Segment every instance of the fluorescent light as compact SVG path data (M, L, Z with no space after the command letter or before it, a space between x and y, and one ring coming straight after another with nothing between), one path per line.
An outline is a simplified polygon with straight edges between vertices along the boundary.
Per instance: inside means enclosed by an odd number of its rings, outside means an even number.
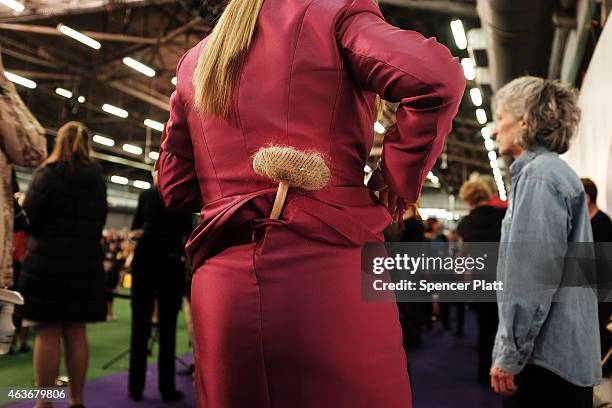
M148 155L150 159L154 160L158 160L159 156L159 152L155 151L150 151Z
M450 24L454 39L456 44L459 49L463 50L467 48L467 40L465 32L464 27L461 20L453 20Z
M137 155L141 155L143 153L143 149L140 147L135 145L129 144L124 144L122 147L123 150L129 153Z
M175 86L177 85L177 78L176 76L171 79L171 83Z
M71 98L73 94L72 93L72 92L63 88L56 88L55 91L57 94L66 98Z
M148 189L152 186L148 182L139 180L135 180L133 183L133 186L142 189Z
M483 127L481 130L482 137L486 140L491 138L491 129L488 127Z
M69 37L98 51L101 47L101 44L97 41L90 37L84 34L80 33L80 32L60 23L57 26L57 28L60 32Z
M32 89L36 88L37 84L33 81L31 80L12 73L5 70L4 74L6 78L10 81L28 88Z
M483 100L482 94L480 88L473 88L471 89L470 90L470 96L473 103L476 107L482 106Z
M376 133L380 134L384 134L386 130L384 126L378 120L374 125L374 129Z
M145 118L144 123L146 126L158 131L162 132L164 129L164 124L160 122L150 119L146 119Z
M475 67L473 61L469 58L464 58L461 60L461 64L463 68L464 74L467 80L474 80L476 76Z
M121 176L113 175L111 178L111 182L118 184L125 185L127 185L129 181L127 178Z
M112 114L118 116L122 118L127 118L129 114L126 110L117 107L109 104L105 104L102 106L102 110L110 114Z
M93 139L94 142L100 144L111 147L115 145L115 141L112 139L98 134L94 134Z
M427 175L427 179L429 179L433 184L437 184L439 183L439 179L433 172L429 171Z
M495 146L495 145L492 139L486 139L484 145L485 143L485 148L489 151L490 151L494 150Z
M484 109L480 108L476 110L476 115L477 119L480 124L486 124L487 122L487 117L486 112Z
M0 3L8 7L17 12L22 12L25 8L25 6L21 3L17 1L13 0L0 0Z
M156 71L152 68L140 62L135 60L130 57L127 57L123 58L123 63L129 67L149 77L153 77L156 75Z
M55 91L57 94L66 98L72 98L73 94L72 92L63 88L56 88ZM83 96L79 96L76 100L80 103L84 103L86 100L87 99Z

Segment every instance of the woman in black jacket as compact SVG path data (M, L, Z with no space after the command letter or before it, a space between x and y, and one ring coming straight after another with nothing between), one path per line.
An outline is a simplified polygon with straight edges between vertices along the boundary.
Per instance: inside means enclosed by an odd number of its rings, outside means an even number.
M64 341L65 363L70 379L70 406L83 406L83 389L88 360L88 348L84 323L104 320L106 316L106 301L101 243L101 236L107 213L106 188L101 167L90 159L89 135L83 124L76 122L69 122L59 129L54 150L42 167L37 170L29 187L24 204L24 209L30 221L30 235L20 283L20 290L26 300L21 313L26 320L36 327L36 338L34 354L35 381L37 386L52 386L58 373L60 360L60 339ZM46 406L39 402L38 407Z
M470 207L470 213L461 219L457 228L457 233L463 242L500 242L501 228L506 209L494 207L489 204L493 194L488 182L479 177L467 181L463 184L459 192L460 198L468 203ZM498 318L497 303L474 303L473 307L477 313L478 323L478 352L479 356L478 371L479 381L484 385L490 384L489 377L489 372L491 365L491 357L498 324Z

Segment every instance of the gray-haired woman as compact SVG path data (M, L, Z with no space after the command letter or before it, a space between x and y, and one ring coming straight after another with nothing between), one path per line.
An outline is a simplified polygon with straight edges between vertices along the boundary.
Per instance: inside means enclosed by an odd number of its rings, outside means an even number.
M592 406L592 388L601 377L597 314L597 299L593 291L586 288L561 288L561 282L570 275L571 262L564 262L573 243L592 242L592 234L582 185L577 175L558 155L567 151L580 117L575 90L558 82L527 76L513 80L497 92L496 128L493 134L498 143L500 154L512 156L515 160L510 168L512 175L512 198L502 226L502 248L498 265L498 278L504 281L504 291L498 293L500 323L496 336L491 373L491 386L504 397L504 407L563 406L576 408ZM543 282L546 289L533 296L527 296Z

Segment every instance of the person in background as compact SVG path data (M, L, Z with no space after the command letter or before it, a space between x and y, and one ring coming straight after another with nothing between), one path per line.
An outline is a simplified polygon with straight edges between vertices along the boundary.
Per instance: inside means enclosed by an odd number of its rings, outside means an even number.
M594 242L612 242L612 221L608 215L597 206L597 202L598 190L594 182L588 178L582 178L581 181L585 190L589 216L591 223Z
M449 251L451 251L452 245L446 236L443 232L444 228L443 224L435 217L430 217L423 222L425 241L430 243L429 249L437 256L445 257L449 255ZM444 330L451 330L451 320L452 309L455 309L456 325L455 334L462 337L465 314L465 303L447 302L444 298L440 297L432 309L438 316Z
M185 281L184 250L185 241L192 229L191 214L181 214L169 212L165 209L157 187L156 177L154 174L154 187L141 193L132 226L133 235L139 238L131 265L132 271L131 305L132 309L131 345L128 388L130 398L137 402L141 399L145 385L148 345L152 324L152 318L156 299L159 336L159 352L158 357L159 389L163 402L170 402L184 398L182 393L175 388L175 358L177 317L181 304Z
M478 178L486 182L489 186L489 187L492 192L492 196L487 204L490 206L497 208L507 209L508 205L508 201L501 200L494 177L488 174L484 174L484 175L476 173Z
M113 314L113 306L116 289L119 282L120 274L124 261L120 247L123 241L112 240L105 244L104 259L105 283L107 294L107 321L115 321L119 319Z
M592 289L582 287L562 286L564 279L574 279L574 262L564 262L574 244L593 242L584 189L577 174L558 156L568 150L570 141L576 130L580 116L575 90L560 82L525 76L512 81L497 92L496 128L493 132L501 155L507 155L516 159L510 168L513 194L502 225L501 246L496 278L504 283L504 290L497 292L500 319L492 357L491 384L494 390L504 396L503 407L555 407L592 408L593 386L601 380L600 349L597 313L597 297ZM537 290L543 282L548 290Z
M597 243L612 243L612 221L608 215L597 207L597 202L598 190L594 182L588 178L582 178L581 180L585 190L588 209L593 235L593 241ZM612 335L607 327L612 317L612 302L599 302L598 307L601 349L602 359L612 347ZM609 287L609 284L612 279L610 266L604 260L609 258L609 254L598 254L598 281ZM596 251L607 251L608 246L604 247L600 247L596 245ZM611 371L608 365L605 369L605 374L609 375ZM605 274L605 276L600 275Z
M424 230L422 218L418 212L418 208L417 204L414 204L407 206L403 216L403 221L404 225L402 237L400 242L424 242L425 240Z
M55 147L43 166L36 170L26 195L23 207L29 220L29 238L27 251L23 264L19 288L26 301L20 310L25 323L36 328L34 356L35 386L52 387L59 372L62 341L64 348L65 364L70 380L70 406L83 407L83 391L89 356L85 323L106 320L106 301L102 258L101 237L107 214L106 185L101 166L93 161L90 155L89 132L81 122L68 122L58 130ZM50 403L37 402L37 407L51 406Z
M13 84L5 76L0 52L0 213L3 217L0 221L0 288L13 286L12 265L13 261L12 250L14 211L13 195L16 191L12 189L12 175L13 165L33 167L41 164L47 155L46 140L44 133L44 129L27 108L21 99Z
M403 344L406 351L411 347L420 347L422 344L421 335L424 329L431 327L432 306L431 302L398 302L398 307L400 311L400 320L403 336ZM420 243L425 242L423 223L418 211L417 204L407 206L403 219L404 227L401 242Z
M15 170L12 170L12 180L14 195L14 212L13 255L13 286L11 289L17 291L23 262L27 247L27 232L28 222L27 217L21 206L25 195L19 191L19 186L17 182ZM13 314L13 322L15 327L16 335L13 342L13 351L26 352L32 351L28 343L29 328L22 325L23 319L19 314Z
M447 243L449 241L443 233L444 227L442 223L438 219L434 217L430 217L423 222L425 240L431 242Z
M489 183L482 178L476 177L465 182L458 193L462 200L468 203L470 210L469 214L462 218L457 227L457 233L461 242L481 242L486 243L499 242L501 234L501 226L506 210L491 205L492 192ZM472 307L476 310L478 325L478 379L484 385L490 384L489 372L492 364L491 356L498 324L498 311L496 303L482 303L473 303Z

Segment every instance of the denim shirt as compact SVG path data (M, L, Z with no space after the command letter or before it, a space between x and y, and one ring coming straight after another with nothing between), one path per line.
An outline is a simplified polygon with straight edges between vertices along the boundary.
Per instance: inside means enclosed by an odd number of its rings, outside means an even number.
M554 153L542 148L537 148L532 151L525 151L510 167L512 175L512 198L502 225L501 244L496 279L504 281L505 288L512 287L516 290L515 295L506 290L498 292L499 322L493 353L493 363L506 371L517 374L528 364L539 365L578 386L592 386L598 383L601 377L599 331L597 313L597 297L592 289L581 287L567 287L555 290L549 295L535 297L530 300L516 294L527 290L541 280L560 283L570 265L564 258L568 246L575 242L592 242L592 235L583 186L574 171ZM556 300L561 291L566 299ZM520 256L515 252L514 247L521 247Z

